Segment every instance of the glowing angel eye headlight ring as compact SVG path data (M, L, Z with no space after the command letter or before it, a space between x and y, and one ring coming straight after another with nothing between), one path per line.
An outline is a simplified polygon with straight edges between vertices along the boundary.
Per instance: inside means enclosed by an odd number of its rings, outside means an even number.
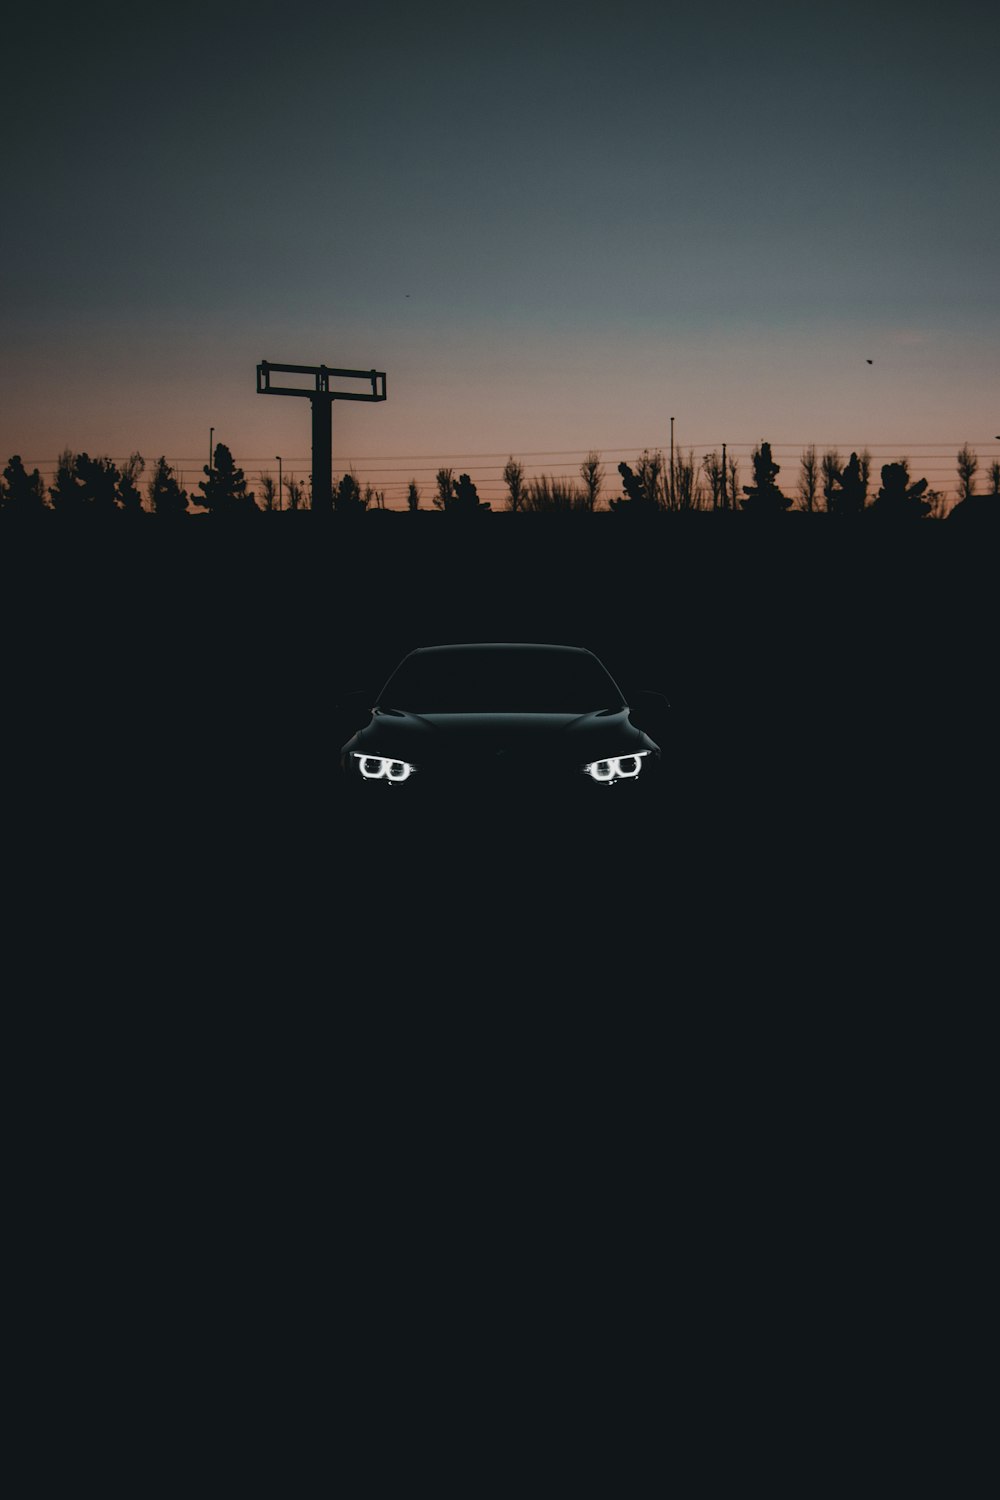
M383 779L393 782L404 782L412 773L414 768L404 761L354 752L353 757L358 760L360 774L365 779L376 780Z
M642 767L642 758L650 752L640 751L629 755L608 758L590 763L583 768L585 773L597 782L612 783L621 779L633 779L639 775Z

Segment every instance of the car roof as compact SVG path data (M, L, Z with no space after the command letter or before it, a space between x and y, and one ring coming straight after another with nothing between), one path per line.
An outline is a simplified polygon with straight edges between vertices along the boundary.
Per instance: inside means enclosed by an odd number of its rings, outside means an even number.
M525 642L468 642L419 647L410 652L408 655L486 650L563 652L569 654L579 654L594 655L586 648L555 643Z

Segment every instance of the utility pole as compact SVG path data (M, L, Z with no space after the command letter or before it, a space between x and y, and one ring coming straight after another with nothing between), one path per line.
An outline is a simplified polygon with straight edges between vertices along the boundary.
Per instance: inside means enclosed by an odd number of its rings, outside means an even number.
M285 364L262 361L257 367L257 393L304 397L310 399L312 412L312 507L314 511L328 512L332 507L332 403L337 399L374 402L387 400L385 372L328 367ZM271 385L271 373L275 372L311 375L314 379L314 388ZM370 391L330 389L330 376L351 380L361 380L368 383Z
M674 423L675 419L671 415L670 422L670 466L669 485L670 509L674 509Z
M278 507L279 511L282 509L282 496L283 492L282 487L282 456L276 454L276 459L279 465Z
M210 427L209 469L210 471L214 466L214 427Z
M722 510L728 509L727 498L727 446L725 441L722 446Z

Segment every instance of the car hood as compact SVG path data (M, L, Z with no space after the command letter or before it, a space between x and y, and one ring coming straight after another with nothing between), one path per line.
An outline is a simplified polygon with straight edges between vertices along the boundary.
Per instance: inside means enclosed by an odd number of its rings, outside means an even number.
M408 760L414 764L450 758L462 752L472 757L518 755L580 762L655 747L629 720L627 707L615 710L599 710L581 715L545 713L481 713L419 714L398 710L376 710L368 723L344 749Z

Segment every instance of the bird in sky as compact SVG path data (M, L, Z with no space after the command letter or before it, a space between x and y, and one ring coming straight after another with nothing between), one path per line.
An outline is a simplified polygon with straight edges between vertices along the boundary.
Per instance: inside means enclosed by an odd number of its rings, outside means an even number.
M874 364L872 359L867 359L866 362L870 365Z

